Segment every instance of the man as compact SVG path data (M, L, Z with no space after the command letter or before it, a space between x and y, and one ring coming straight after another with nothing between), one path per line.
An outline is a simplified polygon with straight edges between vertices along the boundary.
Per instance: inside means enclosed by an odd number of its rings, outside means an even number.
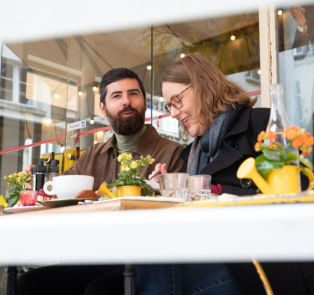
M290 7L289 11L293 17L297 22L297 28L295 34L294 42L292 46L292 49L304 46L307 46L305 51L303 55L293 57L297 60L304 59L307 53L310 51L309 42L314 46L314 20L313 16L314 10L314 5L309 5L305 6L295 5L297 6Z
M145 125L145 112L147 108L147 102L144 88L142 82L133 71L123 68L111 70L103 76L100 86L100 108L103 115L107 117L114 131L114 136L105 143L99 143L92 146L82 155L74 166L65 171L64 175L78 174L94 176L94 191L98 189L103 182L112 183L120 168L117 159L118 155L124 152L131 152L134 160L140 159L141 155L145 156L150 155L154 158L156 163L165 163L169 172L179 172L183 171L184 161L179 159L179 154L183 150L182 146L159 136L154 127ZM82 294L86 295L109 294L118 295L123 293L123 266L98 265L94 266L53 266L31 270L18 278L18 294L36 295L43 294L73 295ZM145 165L144 172L146 177L154 171L154 165ZM82 256L85 251L106 251L105 246L98 245L95 249L82 249Z
M117 157L124 152L132 153L133 160L139 160L141 155L145 156L150 155L155 159L155 163L165 163L168 171L173 172L177 172L182 171L184 162L178 158L183 147L158 135L154 127L145 125L145 112L147 108L147 104L145 91L142 82L135 73L130 70L123 68L118 69L113 69L103 76L100 86L100 102L99 104L102 114L107 117L114 132L114 136L105 143L99 143L92 146L83 154L75 165L64 172L64 175L77 174L81 174L94 176L94 190L97 190L105 180L109 185L116 177L117 173L120 169ZM154 165L146 165L144 171L146 177L154 171Z

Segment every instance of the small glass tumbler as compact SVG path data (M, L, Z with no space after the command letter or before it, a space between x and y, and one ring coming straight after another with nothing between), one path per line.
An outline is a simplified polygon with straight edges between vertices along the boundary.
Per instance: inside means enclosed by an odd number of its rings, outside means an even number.
M171 197L184 199L185 201L187 200L188 184L188 180L189 174L185 173L167 173L163 174L157 175L160 186L160 191L161 195L163 195L170 192L174 192L174 193Z
M195 176L190 176L188 180L188 201L193 201L204 200L213 198L211 194L211 176L209 175L193 175Z
M36 191L22 190L24 191L20 191L20 198L23 206L35 206L36 201L38 196L38 192Z

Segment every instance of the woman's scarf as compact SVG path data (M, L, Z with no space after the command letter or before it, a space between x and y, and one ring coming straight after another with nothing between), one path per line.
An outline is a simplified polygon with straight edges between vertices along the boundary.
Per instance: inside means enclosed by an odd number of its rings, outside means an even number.
M235 110L229 103L226 107L228 112L222 112L215 120L211 125L209 130L202 136L196 136L194 139L189 156L187 169L187 173L191 175L197 175L201 170L204 167L208 164L210 158L212 161L218 154L223 142L223 139L227 133L232 124L242 107L237 104Z

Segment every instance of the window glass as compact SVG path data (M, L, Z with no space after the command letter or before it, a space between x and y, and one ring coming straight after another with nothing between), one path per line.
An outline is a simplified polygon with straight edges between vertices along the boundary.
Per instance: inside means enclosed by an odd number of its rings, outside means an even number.
M70 37L69 42L69 82L67 106L68 106L67 119L68 123L86 120L86 125L84 128L67 132L67 148L72 148L76 146L75 141L77 133L108 126L110 122L100 113L99 103L100 99L99 86L102 76L111 69L118 68L128 68L134 71L143 82L149 104L150 103L151 89L151 71L147 68L150 64L151 60L151 49L150 45L144 48L142 47L143 35L147 32L146 28L140 28L132 30L120 31L109 33L101 33ZM95 143L104 142L108 140L113 134L111 130L104 132L99 132L79 137L79 144L81 150L85 150ZM150 112L148 111L145 117L150 117Z
M63 52L59 49L67 42L67 38L63 39L45 40L15 44L3 44L1 60L1 82L0 105L0 145L3 152L13 148L20 147L34 143L50 140L64 135L66 120L67 78L67 48L63 47ZM66 144L64 139L53 142L19 150L5 153L0 156L0 196L8 188L3 176L22 171L28 163L37 164L41 151L60 153L60 148Z
M314 5L305 5L297 6L290 5L276 8L277 24L278 52L278 74L279 82L283 87L284 104L288 118L291 124L304 128L313 135L314 88L313 86L314 76L314 57L313 53L314 31L314 20L313 15L314 9ZM308 158L313 160L313 153Z
M153 28L154 75L154 79L153 116L159 116L166 113L164 106L165 102L162 98L162 94L160 86L160 81L162 73L175 62L189 53L199 54L206 57L215 65L232 81L243 87L245 91L250 92L260 90L260 66L259 43L259 22L258 13L250 13L246 14L179 23L157 26ZM193 139L189 138L183 138L181 132L181 127L175 119L163 119L158 129L156 120L154 124L161 135L179 142L183 145L186 145ZM149 37L143 39L143 47L148 46L150 41ZM256 105L260 107L260 99Z

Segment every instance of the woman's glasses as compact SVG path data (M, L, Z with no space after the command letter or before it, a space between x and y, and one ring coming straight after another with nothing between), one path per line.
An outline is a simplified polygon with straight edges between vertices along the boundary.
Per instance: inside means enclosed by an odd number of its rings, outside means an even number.
M176 109L181 109L182 107L182 101L183 97L180 98L181 93L182 94L191 87L191 85L189 86L178 94L171 97L170 102L165 105L165 109L170 113L171 113L171 107L174 107Z

